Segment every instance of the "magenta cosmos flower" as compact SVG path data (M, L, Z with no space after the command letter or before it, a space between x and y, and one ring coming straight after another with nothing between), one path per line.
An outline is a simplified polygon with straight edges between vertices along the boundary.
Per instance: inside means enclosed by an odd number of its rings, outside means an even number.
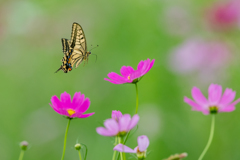
M138 142L138 146L133 149L129 148L129 147L122 144L119 144L114 147L113 150L116 150L120 152L132 153L136 153L139 159L140 158L145 158L146 156L146 151L149 145L149 140L147 136L143 135L141 136L139 136L137 140Z
M209 86L208 93L208 100L204 97L200 90L196 87L193 87L192 92L192 96L194 100L194 101L186 97L184 97L184 102L188 103L192 108L194 110L203 112L203 114L215 113L222 112L230 112L234 110L235 110L235 106L239 101L240 103L240 98L233 102L232 101L234 100L236 93L236 92L231 89L227 88L223 94L222 96L222 86L216 84L212 84Z
M50 106L58 113L62 115L66 116L70 118L86 118L94 114L95 113L82 114L87 111L90 105L90 101L89 98L85 98L84 94L79 93L81 92L76 92L73 97L72 102L71 99L71 95L65 92L63 94L62 92L60 99L55 95L51 98L52 105L51 103Z
M117 120L112 118L110 119L105 120L104 124L105 128L103 127L98 127L96 130L98 134L105 136L123 136L133 128L136 126L139 120L139 116L137 114L132 117L128 114L124 114L117 122Z
M153 58L152 62L150 59L146 59L148 60L140 61L140 63L138 65L137 70L135 70L130 66L123 66L120 70L122 76L121 76L116 73L112 72L108 74L108 77L111 79L104 78L104 80L108 81L115 84L132 83L136 83L141 79L137 79L139 78L146 74L152 67L155 61Z

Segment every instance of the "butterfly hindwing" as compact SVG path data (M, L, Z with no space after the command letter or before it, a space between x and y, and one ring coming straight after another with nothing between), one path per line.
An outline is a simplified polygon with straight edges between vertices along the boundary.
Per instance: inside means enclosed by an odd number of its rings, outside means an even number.
M62 42L63 52L66 56L69 50L69 42L68 41L70 40L62 38L62 40L61 38Z

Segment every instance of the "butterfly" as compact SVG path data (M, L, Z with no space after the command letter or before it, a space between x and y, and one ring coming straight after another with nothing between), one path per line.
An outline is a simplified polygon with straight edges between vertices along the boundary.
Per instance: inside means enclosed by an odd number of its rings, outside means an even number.
M82 61L88 61L88 56L92 53L89 51L87 51L87 47L85 35L82 28L78 23L74 22L72 26L72 28L71 39L69 40L64 38L60 39L62 40L62 47L64 55L62 60L62 64L58 70L55 73L59 71L59 70L63 70L64 73L67 73L73 69L74 63L76 68L80 65Z

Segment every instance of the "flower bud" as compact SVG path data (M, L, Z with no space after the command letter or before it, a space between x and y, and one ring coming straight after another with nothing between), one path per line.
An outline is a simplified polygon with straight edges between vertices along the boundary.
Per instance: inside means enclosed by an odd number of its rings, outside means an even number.
M172 155L168 158L164 160L181 160L183 158L187 157L187 153L185 151L184 153Z
M76 145L75 143L75 148L76 150L80 150L81 148L81 144L77 143Z
M27 141L26 141L22 141L20 144L20 148L25 151L26 149L27 151L28 143Z

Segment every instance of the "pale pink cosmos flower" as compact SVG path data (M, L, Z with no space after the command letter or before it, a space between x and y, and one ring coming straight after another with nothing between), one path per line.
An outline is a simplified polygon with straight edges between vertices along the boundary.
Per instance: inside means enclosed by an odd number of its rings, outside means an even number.
M111 79L104 78L104 80L108 81L115 84L131 83L135 83L139 81L138 77L139 78L146 74L152 67L155 61L153 58L152 62L150 59L146 59L148 60L140 61L140 63L138 65L137 70L135 70L130 66L123 66L120 70L122 76L121 76L114 72L110 72L108 75L108 77Z
M71 99L71 95L66 92L64 92L63 94L62 92L60 99L55 95L51 98L52 105L51 103L49 103L52 108L58 113L62 115L66 116L70 118L86 118L94 114L95 113L82 114L87 111L90 105L90 101L89 98L85 98L84 94L79 93L81 92L76 92L73 97L72 102Z
M100 127L96 128L97 133L104 136L123 136L133 128L136 126L139 120L139 116L137 114L135 115L131 118L130 114L124 114L119 120L119 121L114 120L116 119L109 119L105 120L104 124L105 128L104 127Z
M224 3L220 2L213 4L206 13L207 13L206 18L207 19L210 26L215 29L230 29L234 27L238 27L238 26L240 23L240 0L229 0L225 2Z
M195 37L187 40L182 44L174 49L169 58L170 69L175 72L179 74L188 75L192 75L202 82L209 83L219 78L224 72L224 70L232 59L231 49L228 44L220 41L207 41L199 37Z
M170 64L172 69L177 72L187 74L185 73L198 72L202 72L205 70L214 70L225 65L228 61L230 56L230 52L229 48L225 43L217 41L205 41L205 40L201 38L195 37L196 38L191 38L186 41L182 44L174 49L170 57Z
M146 151L149 145L149 140L147 136L145 135L141 135L143 136L139 136L137 140L138 142L138 146L133 149L132 149L125 145L121 144L116 145L113 149L114 150L116 150L120 152L132 153L136 153L139 159L140 158L145 158L146 156Z
M198 87L193 87L192 92L192 96L194 100L194 101L188 98L189 97L184 97L184 102L188 103L191 107L192 105L192 110L199 111L203 112L203 114L207 114L212 113L212 114L220 112L230 112L235 110L235 105L240 102L240 98L233 102L232 101L234 100L236 93L236 92L231 89L227 88L223 94L222 96L222 86L220 85L215 84L211 84L208 89L208 99L205 98Z
M120 111L114 110L112 112L112 119L114 119L118 122L121 117L122 117L122 113Z

